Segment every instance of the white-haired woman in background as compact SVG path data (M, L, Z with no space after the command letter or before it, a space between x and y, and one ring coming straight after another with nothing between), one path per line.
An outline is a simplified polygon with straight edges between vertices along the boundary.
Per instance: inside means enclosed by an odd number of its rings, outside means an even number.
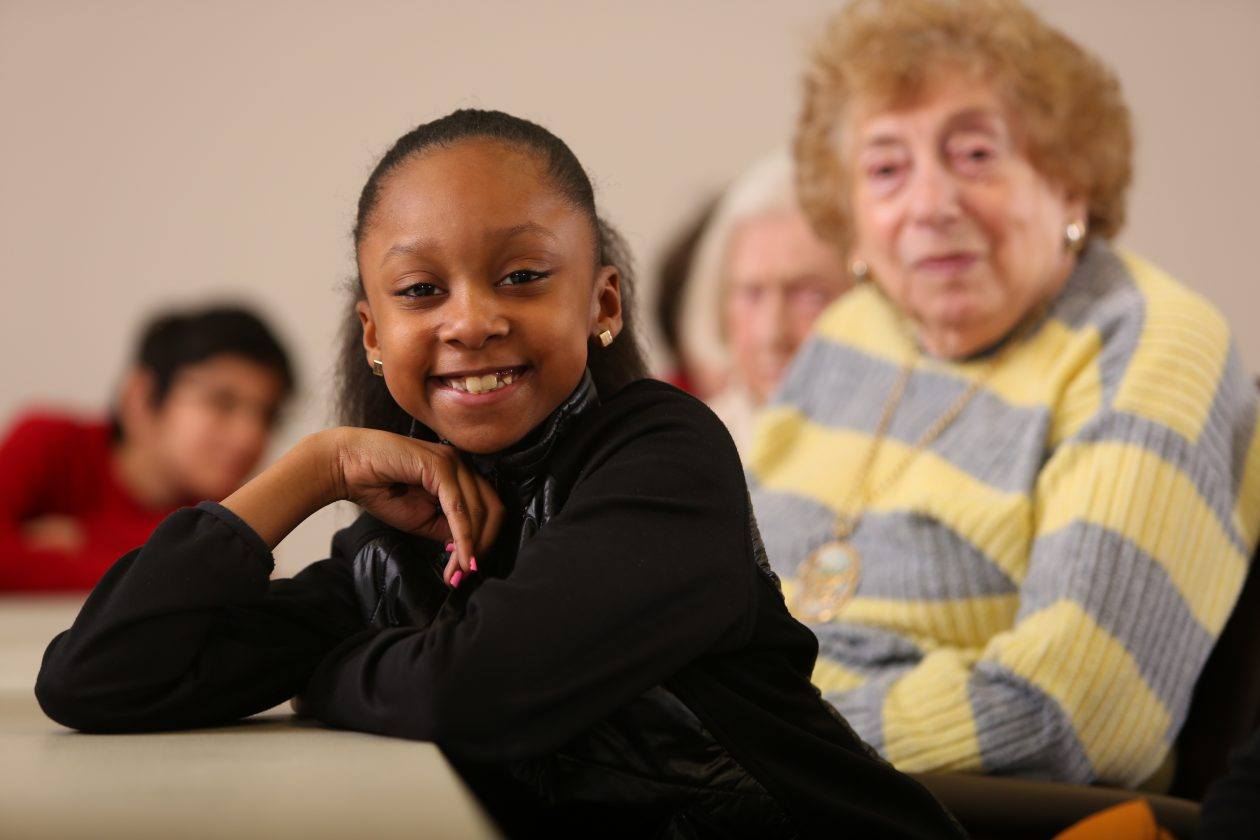
M832 246L818 239L795 201L793 164L786 148L759 161L730 186L723 195L697 245L691 273L684 291L680 335L684 363L701 395L726 424L742 454L750 438L753 415L774 390L796 350L823 309L851 286L844 259Z

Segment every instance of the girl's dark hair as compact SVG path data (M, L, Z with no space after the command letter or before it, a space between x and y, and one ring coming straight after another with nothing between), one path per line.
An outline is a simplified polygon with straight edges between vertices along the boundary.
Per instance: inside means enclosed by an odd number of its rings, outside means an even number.
M273 371L281 378L285 397L292 393L296 384L295 375L288 354L271 328L257 315L244 307L232 305L215 305L203 309L163 312L150 319L141 332L134 363L152 376L153 387L152 398L155 404L161 404L167 396L176 378L186 368L223 355L241 357ZM125 432L116 413L111 419L111 436L114 441L122 440Z
M575 155L564 142L538 124L498 111L463 109L419 126L398 139L374 168L360 195L353 235L357 251L378 203L382 185L397 168L415 155L470 139L492 139L535 155L544 166L544 171L559 192L590 220L597 247L594 266L615 266L620 276L623 330L610 348L591 346L587 364L599 392L607 397L631 382L646 377L646 366L633 329L634 296L632 267L625 242L613 227L598 216L591 181ZM392 398L383 379L372 374L363 354L361 323L354 306L366 297L361 276L357 275L349 285L347 312L342 326L341 349L338 364L338 410L341 422L355 426L407 433L413 420Z

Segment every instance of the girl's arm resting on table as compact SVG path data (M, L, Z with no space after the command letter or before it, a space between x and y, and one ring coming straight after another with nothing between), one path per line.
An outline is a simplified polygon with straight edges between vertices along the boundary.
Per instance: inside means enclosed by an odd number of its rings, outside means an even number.
M335 560L316 563L292 580L268 581L274 562L269 550L296 524L331 500L327 482L321 482L311 449L322 442L313 435L227 501L242 496L247 513L251 504L266 510L253 529L226 506L209 503L174 513L157 528L145 545L120 559L94 589L71 628L48 645L35 693L48 716L75 729L106 731L172 728L219 723L262 711L298 692L324 653L360 625L347 569Z
M466 469L450 449L372 430L336 429L313 434L219 505L208 503L170 515L141 548L118 561L93 591L72 627L49 644L35 690L45 713L65 725L84 730L109 731L173 728L219 723L262 711L298 693L323 655L339 641L362 627L347 563L336 558L309 567L292 580L267 581L274 564L270 550L305 518L336 499L351 498L411 530L432 537L451 536L465 547L461 562L497 528L497 499L489 500L489 514L461 492L457 473Z
M227 510L210 502L179 511L167 518L143 547L121 558L96 587L71 628L54 639L47 650L34 691L45 712L60 723L83 731L132 731L177 728L222 723L263 711L297 693L325 653L343 638L361 627L346 565L336 559L315 563L291 580L267 581L273 561L264 544Z

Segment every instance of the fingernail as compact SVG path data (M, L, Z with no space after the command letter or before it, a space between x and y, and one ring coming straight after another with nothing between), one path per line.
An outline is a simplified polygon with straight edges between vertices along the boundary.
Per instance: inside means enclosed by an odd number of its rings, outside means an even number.
M477 563L475 557L470 557L469 567L472 572L477 572L478 568Z
M456 570L451 578L451 585L454 589L458 587L463 577L463 573L462 570Z
M447 553L451 553L454 551L455 545L453 542L448 542L445 546L445 550Z

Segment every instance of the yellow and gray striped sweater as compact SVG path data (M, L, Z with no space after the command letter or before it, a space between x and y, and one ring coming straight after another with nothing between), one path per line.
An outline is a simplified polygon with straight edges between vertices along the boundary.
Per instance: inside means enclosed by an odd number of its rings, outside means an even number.
M811 625L821 643L814 681L864 738L902 770L950 769L1135 786L1158 768L1184 719L1194 682L1237 597L1260 526L1260 440L1256 432L1256 397L1222 317L1207 302L1152 266L1097 241L1089 246L1048 315L1013 349L955 422L881 495L871 500L852 540L864 558L857 593L832 623ZM771 562L790 591L799 562L825 541L912 341L886 300L871 288L859 288L825 311L758 426L749 464L754 506ZM870 475L876 488L922 432L987 365L984 359L955 363L925 358L917 365Z

